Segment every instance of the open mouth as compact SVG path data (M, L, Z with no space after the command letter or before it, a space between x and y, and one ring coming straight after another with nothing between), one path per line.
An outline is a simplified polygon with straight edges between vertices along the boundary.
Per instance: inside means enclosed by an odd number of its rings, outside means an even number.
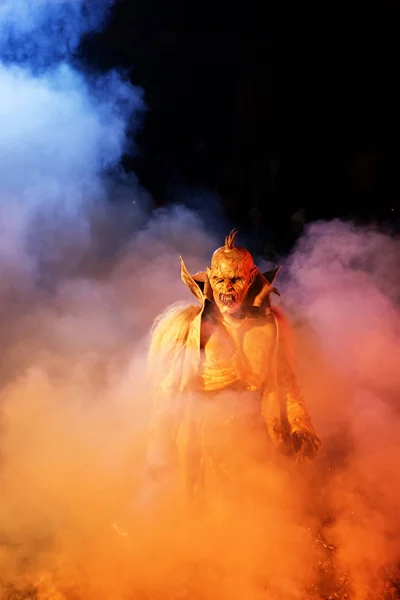
M231 305L231 304L235 303L235 299L233 294L220 294L219 297L221 303L227 306Z

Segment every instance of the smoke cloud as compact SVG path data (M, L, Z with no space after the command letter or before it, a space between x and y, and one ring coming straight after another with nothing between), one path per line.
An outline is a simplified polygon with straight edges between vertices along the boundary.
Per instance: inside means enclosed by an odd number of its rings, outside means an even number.
M26 0L2 0L0 7L0 20L1 24L0 43L0 51L3 63L14 63L22 65L36 71L47 69L62 61L69 60L77 50L83 35L99 30L107 18L110 9L113 4L112 0L98 0L88 3L83 0L37 0L33 3Z
M302 471L274 468L249 471L245 488L255 501L250 515L228 502L223 510L199 521L186 514L173 488L152 489L143 473L143 456L150 402L144 374L149 329L155 316L174 301L192 302L188 291L180 284L178 255L182 254L191 272L204 268L219 240L210 235L207 223L191 210L175 207L150 213L151 201L135 180L118 174L118 161L127 147L127 131L144 113L143 95L116 72L89 77L75 59L81 37L103 26L111 3L11 0L0 4L0 80L3 98L0 107L0 301L2 353L0 367L0 598L105 598L280 599L343 597L375 598L391 580L399 549L398 400L399 324L398 241L372 230L361 230L339 222L316 224L310 227L285 265L281 290L284 307L293 322L300 380L323 445L319 460Z
M400 481L398 469L399 453L397 434L399 423L399 374L397 365L400 357L399 318L399 280L398 263L399 241L370 228L362 229L338 221L330 223L319 223L311 225L289 261L290 280L287 284L285 292L296 325L299 365L309 401L320 432L325 441L323 457L318 466L324 510L330 513L325 535L337 549L336 559L343 571L350 574L352 592L356 598L396 598L395 569L399 559L400 525L398 504Z

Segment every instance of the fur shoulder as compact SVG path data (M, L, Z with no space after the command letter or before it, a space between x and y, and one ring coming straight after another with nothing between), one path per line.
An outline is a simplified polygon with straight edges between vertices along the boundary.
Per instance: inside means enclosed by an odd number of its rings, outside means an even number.
M199 306L179 304L174 304L166 309L162 314L157 317L153 324L151 332L151 348L155 350L164 346L185 344L191 323L200 312L201 308Z
M155 321L151 333L151 341L148 355L147 368L148 380L151 386L156 387L162 383L163 389L171 390L179 387L182 375L183 361L187 344L188 337L190 330L191 324L201 311L201 307L197 306L181 304L175 304L167 308Z
M154 373L159 371L161 366L166 367L171 361L175 361L182 353L185 349L191 324L201 311L201 307L192 305L178 304L174 304L168 308L160 315L156 318L151 331L151 338L148 356L148 365L149 373Z

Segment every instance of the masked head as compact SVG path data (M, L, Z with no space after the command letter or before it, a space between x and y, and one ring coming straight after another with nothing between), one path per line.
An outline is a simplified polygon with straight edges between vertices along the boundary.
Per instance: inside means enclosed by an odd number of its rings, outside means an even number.
M244 248L235 246L236 230L233 230L225 240L225 245L215 251L212 258L211 265L207 270L208 278L212 289L214 301L222 314L234 314L238 312L242 306L247 293L258 271L257 267L254 264L251 254Z

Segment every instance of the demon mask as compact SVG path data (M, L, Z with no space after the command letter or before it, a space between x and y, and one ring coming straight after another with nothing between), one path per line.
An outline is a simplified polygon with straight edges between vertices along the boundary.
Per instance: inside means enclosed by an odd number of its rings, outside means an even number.
M238 230L233 230L225 239L225 245L215 251L212 257L211 266L205 271L199 272L191 276L187 270L182 257L181 258L181 278L202 304L205 299L215 303L222 314L233 315L237 314L243 306L257 308L263 307L267 309L270 305L269 297L271 293L280 294L273 285L280 268L280 266L262 274L254 264L251 254L244 247L235 247L235 240Z
M222 314L229 314L233 315L239 311L254 279L258 272L257 268L254 264L253 259L249 251L244 248L235 246L236 230L234 230L226 237L224 246L216 250L212 256L211 267L207 268L208 279L211 287L214 301Z

